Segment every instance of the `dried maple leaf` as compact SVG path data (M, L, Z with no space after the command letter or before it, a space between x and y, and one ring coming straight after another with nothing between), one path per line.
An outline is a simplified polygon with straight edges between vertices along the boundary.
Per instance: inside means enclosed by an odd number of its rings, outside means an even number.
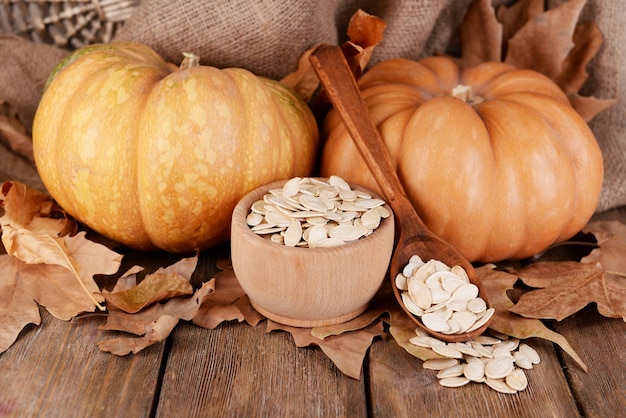
M497 19L501 24L503 28L502 39L507 40L529 21L544 12L544 6L545 0L520 0L508 6L502 6L497 9Z
M587 0L570 0L553 9L545 10L543 1L535 0L522 0L509 6L502 6L495 11L490 0L474 0L468 10L460 29L462 52L462 57L456 61L462 66L469 66L488 61L502 61L520 68L529 69L542 73L553 80L568 96L571 104L586 122L590 121L595 115L614 104L616 100L580 96L578 92L588 78L586 67L598 51L602 42L602 35L594 23L578 24L579 15Z
M576 361L583 370L587 371L587 367L568 342L565 337L549 329L538 319L527 318L515 312L513 303L506 292L513 288L519 276L493 269L492 264L477 268L477 272L480 276L489 301L496 310L489 327L502 334L521 339L536 337L551 341L557 344Z
M382 41L383 32L386 26L384 22L380 19L367 13L362 10L358 10L352 17L349 23L347 33L350 40L342 45L342 50L355 74L358 77L367 65L375 47ZM311 48L302 55L299 60L297 69L280 80L281 83L295 90L305 101L309 101L319 86L319 80L311 66L309 59L310 54L316 48Z
M317 338L311 334L311 328L301 328L284 325L268 320L267 327L267 333L276 330L281 330L289 332L292 336L297 347L305 347L311 345L318 345L322 350L341 371L348 376L355 379L360 378L364 357L374 338L385 335L382 322L378 321L361 329L342 333L342 334L329 336L323 339Z
M605 272L599 263L555 262L543 262L533 264L517 272L523 282L536 290L525 293L511 311L527 317L562 320L580 310L591 303L596 303L599 313L606 317L626 319L626 279L622 276Z
M201 288L196 291L193 296L186 298L178 297L170 299L164 303L157 303L137 313L132 314L121 311L114 311L108 314L106 323L99 327L103 330L124 331L141 337L125 337L115 338L98 341L97 345L100 350L121 356L141 351L145 348L163 340L168 337L180 320L191 321L204 301L214 290L215 279L211 280L203 284Z

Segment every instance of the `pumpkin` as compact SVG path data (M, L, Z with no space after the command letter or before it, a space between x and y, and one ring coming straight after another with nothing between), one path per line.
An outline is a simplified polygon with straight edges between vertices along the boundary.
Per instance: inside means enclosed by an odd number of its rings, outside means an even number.
M179 68L164 61L155 51L144 45L132 43L112 43L85 47L72 53L53 71L37 109L33 125L33 141L35 162L46 189L67 212L97 232L124 245L143 250L161 249L175 253L184 253L209 248L228 240L230 220L235 205L245 194L261 185L281 179L310 174L316 158L318 131L314 116L307 106L294 92L275 81L260 77L240 68L219 69L199 64L197 58L189 53Z
M535 71L518 69L504 63L490 62L461 69L450 58L431 57L418 62L400 59L386 61L374 66L361 77L359 84L366 104L383 139L408 197L429 228L471 261L491 262L529 257L545 249L553 243L570 238L584 226L597 207L603 176L602 154L589 127L570 105L566 96L552 80ZM331 109L322 126L324 144L320 169L323 176L334 174L374 190L379 190L336 113Z

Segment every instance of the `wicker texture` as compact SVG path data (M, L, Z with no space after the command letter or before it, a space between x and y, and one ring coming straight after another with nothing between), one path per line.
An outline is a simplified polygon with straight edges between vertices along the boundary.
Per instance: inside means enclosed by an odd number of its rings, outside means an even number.
M88 44L104 42L109 42L126 19L130 17L141 0L22 0L3 0L0 4L0 32L14 34L36 42L49 44L68 49L75 49Z

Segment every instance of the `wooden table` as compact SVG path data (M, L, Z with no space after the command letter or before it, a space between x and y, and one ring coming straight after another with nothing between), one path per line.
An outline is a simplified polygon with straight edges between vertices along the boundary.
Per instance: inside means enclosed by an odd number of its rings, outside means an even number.
M266 332L265 321L254 327L241 323L224 323L213 331L181 322L167 341L154 345L135 355L120 357L99 351L95 343L101 338L101 318L95 317L69 322L58 321L42 309L43 324L26 328L12 347L0 356L0 417L258 417L307 417L311 416L388 417L418 416L441 417L626 417L626 324L621 319L608 319L599 315L593 305L566 319L550 325L565 337L590 368L588 373L583 372L559 348L544 340L530 340L531 345L539 351L542 362L528 373L530 387L515 395L500 394L483 385L472 384L454 389L440 387L434 372L423 369L421 361L409 355L390 338L375 340L367 354L360 380L347 377L317 347L297 348L287 332ZM213 274L215 253L202 254L197 272ZM618 219L626 223L626 210L622 208L596 217L603 220Z

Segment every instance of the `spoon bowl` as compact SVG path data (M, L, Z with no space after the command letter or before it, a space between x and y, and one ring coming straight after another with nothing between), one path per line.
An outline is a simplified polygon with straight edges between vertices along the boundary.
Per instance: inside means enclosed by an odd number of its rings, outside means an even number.
M322 43L310 56L311 63L331 103L336 110L379 187L382 195L391 207L395 215L397 240L390 267L390 276L395 297L402 308L418 326L436 338L447 342L468 341L482 334L488 328L489 320L474 331L454 334L438 332L429 328L405 306L400 291L395 284L395 279L413 255L417 255L425 261L432 259L440 261L451 267L458 265L464 269L471 283L478 287L480 297L490 306L478 275L470 262L461 255L457 250L430 231L420 217L407 197L395 170L383 141L373 122L361 95L355 79L345 59L340 47Z

